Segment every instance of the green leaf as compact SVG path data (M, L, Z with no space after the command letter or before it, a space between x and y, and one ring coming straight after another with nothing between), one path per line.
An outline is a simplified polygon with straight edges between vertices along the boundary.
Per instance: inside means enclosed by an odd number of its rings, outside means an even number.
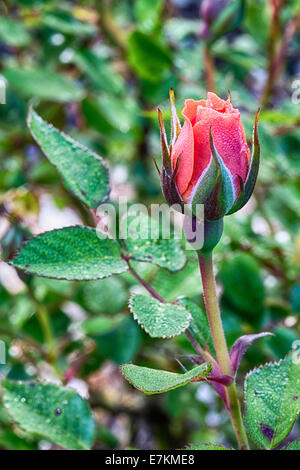
M101 157L74 140L65 134L60 132L55 128L44 121L34 110L30 109L28 117L28 125L33 137L39 145L51 163L57 168L69 190L74 193L77 197L89 207L95 209L108 198L109 192L109 178L108 171Z
M186 262L186 258L181 246L180 240L172 238L168 239L163 237L159 223L153 218L152 218L141 212L135 215L129 215L122 220L121 229L129 254L134 260L141 261L148 261L173 272L182 269Z
M89 449L93 443L94 431L94 420L90 409L86 401L84 400L73 390L50 384L43 383L23 382L15 382L7 380L2 380L3 396L4 404L9 413L18 424L26 431L31 433L35 433L59 445L69 449Z
M117 316L111 317L101 316L89 319L83 322L81 326L84 332L88 335L97 335L104 334L112 330L118 326L123 319L123 316Z
M29 69L19 68L15 67L3 71L3 75L8 81L11 86L20 93L25 96L31 98L33 97L58 102L70 102L82 100L84 93L81 87L65 77L49 70L43 69Z
M26 46L30 41L30 36L25 28L22 23L14 19L2 16L0 19L0 37L2 41L11 46L15 47L19 47Z
M128 42L128 59L134 69L139 76L151 82L157 82L162 79L164 72L169 69L172 63L171 57L169 51L162 46L157 40L156 38L148 34L135 30L129 35Z
M121 367L121 370L126 379L137 389L147 394L152 394L163 393L194 381L198 381L205 377L209 374L211 368L210 364L205 363L192 369L186 373L182 374L142 367L131 364L126 364Z
M262 313L264 298L264 286L259 267L255 259L248 254L238 254L234 259L225 261L220 272L220 277L225 289L225 296L234 307L248 314L253 317Z
M109 238L99 238L96 230L88 227L75 226L46 232L35 237L30 240L23 245L20 252L9 264L28 273L35 274L42 277L48 277L56 279L77 280L94 280L125 272L127 268L126 262L120 258L120 252L118 244L113 240Z
M46 13L42 18L42 22L44 25L49 27L64 34L68 34L77 36L83 36L90 35L96 32L98 30L94 25L77 20L77 19L65 12L54 12L52 13Z
M164 0L135 0L134 10L140 27L143 31L147 32L151 32L155 30L158 25L162 12L164 4Z
M84 72L89 78L97 89L111 93L118 94L124 91L124 84L122 78L116 72L107 62L104 58L98 55L94 52L86 49L82 49L75 51L72 60L82 72Z
M289 433L300 411L300 364L296 362L291 354L277 363L270 363L252 371L247 375L245 385L246 415L246 422L247 430L251 439L257 446L269 449L276 447Z
M193 444L188 446L183 449L185 450L232 450L234 449L229 449L221 445L206 443L201 443L197 444Z
M129 307L135 319L141 326L151 337L162 338L170 338L179 335L188 328L191 318L190 313L182 306L169 303L163 303L150 296L138 295L134 295L130 298Z
M291 451L296 450L300 450L300 440L296 440L296 441L291 442L289 445L282 450L287 450Z
M212 338L208 321L206 313L197 303L190 299L186 297L182 297L177 299L179 303L183 306L190 312L192 317L191 326L194 331L195 331L200 342L201 347L204 348L208 347L210 351L213 351L214 349Z
M114 276L109 278L83 284L83 299L84 307L94 314L104 313L105 314L116 314L123 310L126 306L128 295L122 281L116 276Z
M141 342L141 330L131 316L126 316L122 315L117 318L113 329L108 330L105 332L95 334L89 333L96 341L100 355L100 360L107 359L112 362L112 360L118 364L122 364L133 360L139 349Z
M245 21L245 26L247 30L250 34L253 39L258 42L259 42L264 48L269 36L270 20L271 17L268 3L264 0L256 0L255 2L247 1L247 15Z
M111 125L111 123L107 120L107 116L102 112L98 103L93 99L86 99L82 101L82 111L87 123L89 127L93 128L107 138L113 138L117 133L117 129Z
M189 259L185 266L182 270L175 273L170 272L165 270L159 270L153 281L153 286L164 299L168 301L172 301L177 298L181 296L183 292L188 296L199 295L199 267L198 263L194 262L193 260Z

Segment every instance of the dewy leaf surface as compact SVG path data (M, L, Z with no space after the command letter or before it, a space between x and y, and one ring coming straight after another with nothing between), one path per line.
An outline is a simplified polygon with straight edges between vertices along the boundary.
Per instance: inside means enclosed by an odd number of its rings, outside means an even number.
M108 171L101 157L44 121L34 110L30 109L28 117L28 125L33 137L49 160L57 169L61 175L68 189L85 204L90 208L95 209L103 202L107 200L110 191L109 184L109 176Z
M181 241L173 238L167 238L168 234L162 233L163 229L155 219L141 212L134 215L130 214L122 220L122 236L123 236L130 255L135 260L151 262L161 267L173 272L182 269L186 261L185 255L181 247Z
M34 68L14 67L3 70L3 74L13 89L25 96L31 98L33 97L41 99L64 103L72 101L80 101L84 96L84 91L81 86L62 75L44 68Z
M25 243L16 257L9 263L15 267L39 276L57 279L76 280L91 280L104 278L114 274L124 273L127 269L126 263L120 256L120 250L118 244L113 240L109 238L98 238L96 230L88 227L74 226L43 233Z
M176 373L160 370L137 366L132 364L124 364L121 369L124 376L134 387L147 394L154 394L166 392L181 386L185 385L190 382L200 380L208 375L211 369L210 364L205 363L192 369L189 371L183 374Z
M43 437L59 445L69 449L89 449L93 443L94 433L94 420L88 403L84 400L73 390L50 384L29 382L15 382L7 380L2 380L3 396L4 404L9 413L13 418L25 431L38 434Z
M169 303L163 303L151 297L137 294L132 296L129 303L130 310L132 311L134 317L142 327L151 337L162 338L168 338L177 336L188 328L191 318L190 312L182 306Z
M284 360L274 363L267 364L250 372L246 378L245 389L246 411L246 424L249 435L251 439L257 446L269 449L276 447L289 433L300 411L300 364L293 360L293 355L289 355Z

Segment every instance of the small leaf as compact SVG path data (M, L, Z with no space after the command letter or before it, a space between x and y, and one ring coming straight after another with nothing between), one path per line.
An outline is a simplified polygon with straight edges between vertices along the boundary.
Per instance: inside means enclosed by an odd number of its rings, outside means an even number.
M283 360L276 363L270 363L252 371L247 375L245 385L246 415L245 414L247 428L250 438L257 446L269 449L276 447L289 433L300 411L300 364L293 360L293 355L290 354Z
M252 344L252 342L259 338L269 335L273 334L269 332L261 332L263 333L255 334L251 334L242 336L236 340L231 349L230 354L230 359L233 372L234 373L236 372L239 366L241 360L248 347Z
M30 98L34 97L42 99L49 100L56 102L70 102L79 101L84 97L84 93L82 89L78 84L73 82L65 77L49 70L43 69L31 69L19 68L10 68L4 71L3 74L13 88L23 95Z
M190 313L182 306L169 303L163 303L151 297L142 295L135 295L130 298L129 307L134 317L145 331L152 337L161 338L170 338L179 335L188 328L191 318Z
M192 317L191 326L197 335L200 342L201 347L206 349L207 345L212 353L214 349L210 329L206 313L197 303L190 299L186 297L182 297L177 299L179 303L183 306L190 312Z
M229 449L221 445L206 443L200 443L198 444L193 444L188 446L183 449L186 450L201 450L199 451L206 450L235 450L233 449Z
M126 379L137 389L147 394L154 394L166 392L181 386L185 385L190 382L198 381L205 378L210 373L210 364L206 363L196 367L185 373L181 374L138 366L131 364L126 364L121 367L122 372Z
M127 269L127 264L120 256L120 252L118 244L113 240L109 238L98 238L96 230L88 227L75 226L46 232L35 237L30 240L23 245L19 253L9 264L28 273L35 274L42 277L48 277L56 279L77 280L91 280L104 278L114 274L124 273Z
M132 216L129 211L128 216L122 220L121 229L129 254L134 260L141 261L147 261L156 264L173 272L182 269L186 261L185 255L182 249L180 240L172 238L164 238L160 232L164 230L156 220L141 212Z
M18 424L26 431L31 433L35 433L59 445L69 449L89 449L93 443L94 431L94 420L90 409L86 401L84 400L73 390L50 384L43 383L23 382L15 382L7 380L2 380L3 396L4 404L9 413Z
M108 198L109 192L109 178L108 171L101 157L80 144L44 121L34 110L30 109L28 117L28 125L33 137L39 145L51 163L57 168L69 190L73 193L83 202L89 207L95 209Z

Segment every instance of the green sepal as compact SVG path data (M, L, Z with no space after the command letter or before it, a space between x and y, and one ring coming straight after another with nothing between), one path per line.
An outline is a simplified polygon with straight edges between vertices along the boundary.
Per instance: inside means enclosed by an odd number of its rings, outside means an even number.
M196 204L204 204L204 214L206 220L216 220L220 219L231 209L235 202L236 198L236 193L232 176L216 149L213 140L210 129L210 144L212 157L207 168L201 176L195 188L192 193L189 203L195 216Z
M158 109L158 114L160 130L161 139L162 157L162 167L166 172L169 176L172 176L173 170L172 172L171 154L168 145L168 143L162 113L160 109Z
M170 92L171 112L172 113L171 128L171 144L173 147L179 135L181 128L180 120L179 119L176 111L175 102L175 96L174 91L171 87Z
M234 205L226 215L229 215L234 213L241 209L249 200L253 192L256 182L259 169L260 159L260 146L258 134L258 123L260 112L260 108L256 115L255 122L253 130L252 147L251 155L248 174L245 182L242 186L241 192L239 196Z

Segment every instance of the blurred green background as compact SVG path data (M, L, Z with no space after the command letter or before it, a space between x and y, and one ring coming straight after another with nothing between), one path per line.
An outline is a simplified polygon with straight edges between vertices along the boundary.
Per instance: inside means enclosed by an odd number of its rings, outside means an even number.
M112 200L125 195L131 202L156 203L163 202L159 181L152 159L154 153L160 163L160 148L157 107L163 110L168 131L170 127L169 88L175 88L178 113L186 98L204 99L207 88L225 98L230 90L234 107L239 107L249 140L257 107L263 107L259 131L262 149L259 179L252 199L242 211L225 219L225 233L216 251L215 264L225 329L229 346L241 335L268 330L275 335L256 342L245 355L240 369L239 384L249 369L262 363L282 358L299 338L300 290L300 28L300 0L203 1L199 0L96 0L76 1L36 0L2 1L0 5L0 74L6 85L6 104L0 104L0 220L1 258L7 261L30 235L68 225L93 223L93 218L87 209L67 192L59 176L34 143L26 127L27 108L31 103L44 118L103 156L109 165L112 183ZM191 442L217 442L232 446L234 438L228 416L215 392L206 384L183 387L163 395L148 397L134 390L123 380L118 365L133 360L136 364L181 371L176 359L192 350L183 335L173 340L156 340L149 338L132 318L127 306L128 293L138 287L130 274L84 283L48 280L19 274L2 261L0 267L0 338L7 345L7 363L0 366L0 377L25 380L58 380L45 351L44 337L36 312L46 309L50 316L65 382L89 400L97 423L96 449L128 448L147 449L179 448ZM201 304L201 286L196 259L188 250L188 263L181 272L173 274L146 263L138 263L137 269L168 301L185 294ZM19 430L0 404L0 449L55 448L51 445ZM300 437L297 423L292 432Z

